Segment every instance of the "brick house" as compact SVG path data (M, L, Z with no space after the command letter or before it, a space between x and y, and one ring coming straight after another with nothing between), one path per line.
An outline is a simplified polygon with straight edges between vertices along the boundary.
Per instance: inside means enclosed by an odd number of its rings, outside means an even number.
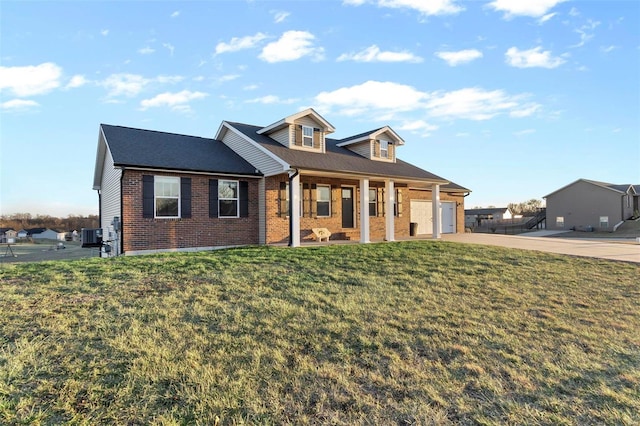
M464 232L464 198L470 190L396 158L396 151L406 142L388 126L342 139L332 139L327 136L335 131L332 125L312 109L307 109L264 127L226 121L222 122L214 139L204 138L101 124L100 129L93 188L99 193L100 221L104 239L115 254L135 254L159 251L197 250L244 245L287 243L294 247L314 239L311 228L327 228L332 234L331 239L349 239L365 243L374 240L390 241L415 235L430 235L439 239L440 232Z

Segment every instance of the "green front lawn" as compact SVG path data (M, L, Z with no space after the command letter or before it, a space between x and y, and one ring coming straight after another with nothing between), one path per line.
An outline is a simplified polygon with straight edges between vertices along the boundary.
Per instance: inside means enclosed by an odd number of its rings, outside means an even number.
M433 241L379 244L327 246L297 249L261 247L210 252L0 265L0 424L215 424L316 424L640 424L640 266L633 264Z

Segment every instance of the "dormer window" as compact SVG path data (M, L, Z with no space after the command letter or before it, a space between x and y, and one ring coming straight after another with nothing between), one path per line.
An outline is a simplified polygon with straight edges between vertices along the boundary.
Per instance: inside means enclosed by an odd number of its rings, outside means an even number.
M384 140L380 140L380 157L383 158L389 158L389 141Z
M302 125L302 142L303 146L308 147L313 147L313 138L314 128L312 127Z

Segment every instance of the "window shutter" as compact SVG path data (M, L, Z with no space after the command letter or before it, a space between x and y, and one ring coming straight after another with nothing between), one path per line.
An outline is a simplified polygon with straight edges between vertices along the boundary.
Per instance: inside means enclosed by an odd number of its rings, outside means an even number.
M154 175L142 175L143 185L143 218L154 218Z
M333 217L337 217L338 215L338 210L337 208L338 204L338 200L336 197L340 195L340 189L338 186L332 185L331 188L331 216Z
M278 215L281 217L286 217L288 213L287 192L286 188L288 184L285 182L280 182L279 187L279 193L278 204L279 208Z
M402 193L400 189L398 189L396 193L397 214L398 217L402 217Z
M380 143L378 140L375 140L373 141L374 145L374 157L380 157Z
M395 145L391 143L389 143L388 148L388 158L395 161Z
M311 184L310 189L310 203L311 207L310 212L310 217L315 218L317 218L317 185L315 184Z
M382 188L377 188L377 216L380 217L384 216L384 189Z
M320 142L321 134L320 129L318 129L314 128L313 137L313 145L315 149L320 149Z
M209 218L218 218L218 179L209 179Z
M249 206L248 185L248 181L239 181L239 196L240 208L239 206L240 212L240 217L249 217Z
M300 125L296 125L295 127L294 144L298 146L302 146L302 126Z
M302 215L304 218L305 214L309 214L310 216L311 210L311 204L309 184L307 183L303 183L303 211Z
M182 177L180 181L181 183L181 189L180 193L181 197L181 218L191 218L192 214L191 203L191 178Z

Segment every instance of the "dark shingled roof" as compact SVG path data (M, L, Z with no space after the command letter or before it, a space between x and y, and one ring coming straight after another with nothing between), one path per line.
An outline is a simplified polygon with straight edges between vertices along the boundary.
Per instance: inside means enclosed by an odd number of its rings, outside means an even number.
M335 145L346 140L326 139L326 153L318 153L287 148L268 136L256 133L262 127L233 122L226 122L231 126L244 134L293 167L302 169L371 175L413 180L441 181L446 182L447 180L443 178L401 160L397 159L395 163L370 160L346 148ZM448 189L469 192L469 190L455 184L442 185Z
M147 130L101 124L108 148L113 158L115 166L144 167L170 170L191 171L243 175L261 175L253 166L220 141L212 139Z

